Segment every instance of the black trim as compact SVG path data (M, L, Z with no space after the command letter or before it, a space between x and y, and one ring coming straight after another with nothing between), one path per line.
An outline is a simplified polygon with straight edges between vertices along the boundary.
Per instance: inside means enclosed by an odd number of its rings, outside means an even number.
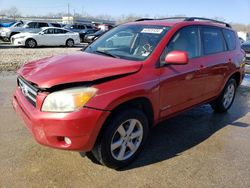
M165 18L155 18L157 19L151 18L143 18L135 20L135 21L139 22L140 21L144 21L159 20L169 20L173 19L171 20L178 19L176 20L181 19L184 21L197 21L195 20L200 21L198 20L203 21L210 21L216 23L225 25L225 27L232 28L231 25L225 22L220 21L212 19L199 17L169 17Z

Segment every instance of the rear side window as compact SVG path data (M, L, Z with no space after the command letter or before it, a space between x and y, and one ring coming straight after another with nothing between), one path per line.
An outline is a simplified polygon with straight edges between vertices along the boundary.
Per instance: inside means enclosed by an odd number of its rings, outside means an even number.
M234 50L236 47L236 37L234 32L230 30L224 29L223 28L223 32L227 45L229 51Z
M58 29L54 29L55 34L63 34L68 32L66 30Z
M35 22L31 22L27 24L29 28L37 28L37 23Z
M46 23L41 23L43 22L39 23L38 24L38 28L45 27L47 27L50 26Z
M203 27L201 31L203 45L204 53L205 55L217 53L225 51L225 45L223 36L221 30L219 28L215 28Z

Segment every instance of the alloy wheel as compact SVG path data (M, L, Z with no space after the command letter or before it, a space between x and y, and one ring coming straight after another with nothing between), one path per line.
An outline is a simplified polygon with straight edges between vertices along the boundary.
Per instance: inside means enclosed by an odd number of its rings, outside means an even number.
M111 147L110 145L112 155L116 160L121 161L125 160L129 158L136 152L140 145L142 141L143 137L143 127L141 123L141 122L136 119L129 119L121 124L115 132L112 138L111 143Z

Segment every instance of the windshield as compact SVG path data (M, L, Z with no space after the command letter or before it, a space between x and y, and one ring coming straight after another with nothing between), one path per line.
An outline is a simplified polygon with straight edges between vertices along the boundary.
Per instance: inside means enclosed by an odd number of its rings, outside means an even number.
M85 52L111 56L112 57L131 60L139 61L144 60L153 52L157 45L170 28L170 27L150 25L123 25L113 29L105 34L93 43L88 47L86 48Z

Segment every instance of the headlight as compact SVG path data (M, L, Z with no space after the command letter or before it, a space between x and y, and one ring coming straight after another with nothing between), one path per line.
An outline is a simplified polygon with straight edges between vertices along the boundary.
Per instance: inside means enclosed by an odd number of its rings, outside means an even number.
M96 88L88 87L86 88L79 88L67 89L49 94L45 99L43 104L42 107L42 111L53 112L72 112L80 109L96 94L97 90Z

